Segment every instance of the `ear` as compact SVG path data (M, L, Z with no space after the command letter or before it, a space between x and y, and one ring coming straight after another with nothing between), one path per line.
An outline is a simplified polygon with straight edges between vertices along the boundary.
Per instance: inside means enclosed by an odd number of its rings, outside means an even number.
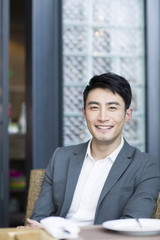
M126 110L125 120L126 122L130 120L132 116L133 109L131 108L130 108Z
M82 112L85 119L86 117L86 112L84 108L82 108Z

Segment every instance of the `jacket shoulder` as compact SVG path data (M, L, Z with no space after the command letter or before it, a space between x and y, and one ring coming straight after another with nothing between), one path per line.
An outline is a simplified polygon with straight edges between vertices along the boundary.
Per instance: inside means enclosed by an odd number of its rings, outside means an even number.
M157 162L157 159L155 158L150 154L146 152L141 151L140 149L136 147L131 145L125 140L123 148L123 153L128 157L133 159L137 159L141 160L145 162L150 161Z

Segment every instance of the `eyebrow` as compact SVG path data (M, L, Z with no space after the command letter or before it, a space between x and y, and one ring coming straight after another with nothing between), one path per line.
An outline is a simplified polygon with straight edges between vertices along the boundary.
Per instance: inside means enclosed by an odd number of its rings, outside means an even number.
M107 102L106 105L116 105L120 106L120 103L119 103L115 101L111 102ZM90 105L95 105L93 104L97 105L100 105L100 103L96 101L91 101L87 104Z
M93 101L91 101L87 104L90 105L94 105L92 104L99 105L99 102Z

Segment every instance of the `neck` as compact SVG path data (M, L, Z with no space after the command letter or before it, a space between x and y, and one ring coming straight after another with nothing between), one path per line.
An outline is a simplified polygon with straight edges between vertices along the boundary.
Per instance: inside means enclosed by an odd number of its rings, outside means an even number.
M118 148L121 143L121 141L119 141L115 144L111 143L103 144L104 143L99 143L95 142L92 138L91 147L91 151L92 157L96 160L98 160L106 158L108 156Z

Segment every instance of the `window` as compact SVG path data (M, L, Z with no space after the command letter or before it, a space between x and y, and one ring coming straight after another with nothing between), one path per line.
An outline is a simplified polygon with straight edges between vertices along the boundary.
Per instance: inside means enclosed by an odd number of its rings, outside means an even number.
M144 13L144 0L99 0L63 0L63 51L64 93L64 114L63 119L64 131L64 145L68 145L83 142L89 139L90 135L87 129L86 124L81 112L82 104L82 94L84 87L92 76L96 74L100 74L105 72L112 71L125 77L130 82L133 92L132 106L134 110L133 115L133 119L126 124L124 131L124 135L129 142L145 151L145 65Z

